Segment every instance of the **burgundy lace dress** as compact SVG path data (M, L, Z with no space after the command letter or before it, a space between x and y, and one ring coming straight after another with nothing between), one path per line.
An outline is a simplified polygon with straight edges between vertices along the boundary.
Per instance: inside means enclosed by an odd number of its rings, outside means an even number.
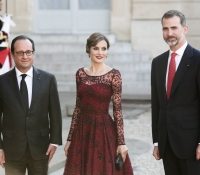
M73 116L69 133L67 140L71 142L68 152L69 153L66 162L64 173L64 175L133 175L131 164L128 154L127 155L126 160L123 167L120 171L115 171L115 161L117 146L125 144L124 138L123 121L121 106L121 88L122 84L120 72L118 70L114 69L105 74L101 76L90 76L86 74L83 67L76 72L77 94L76 105ZM108 113L111 96L113 101L113 113L114 121Z

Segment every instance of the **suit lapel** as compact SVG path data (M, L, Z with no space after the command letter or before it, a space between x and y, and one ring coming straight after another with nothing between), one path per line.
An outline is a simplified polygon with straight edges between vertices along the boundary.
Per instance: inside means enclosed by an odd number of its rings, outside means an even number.
M161 84L163 85L162 89L163 93L161 94L163 94L163 98L165 102L166 103L167 103L166 92L166 77L167 67L168 63L169 51L168 51L164 53L161 64L160 65L160 71L159 71L161 74L160 73L161 77L161 82L162 80Z
M32 102L31 100L30 111L35 102L38 96L40 88L40 73L38 69L37 71L37 69L33 67L33 78L32 93Z
M26 112L23 102L21 96L19 89L19 88L17 80L15 68L14 69L10 71L9 78L9 82L12 89L17 99L25 112Z
M193 50L191 46L189 45L188 45L185 50L182 58L178 68L176 72L172 86L171 95L169 96L171 96L184 76L190 66L190 65L192 61L191 57L193 56Z

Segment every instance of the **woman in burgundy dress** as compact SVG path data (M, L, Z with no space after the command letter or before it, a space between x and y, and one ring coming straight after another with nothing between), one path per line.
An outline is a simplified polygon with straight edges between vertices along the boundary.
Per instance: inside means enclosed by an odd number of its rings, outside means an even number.
M93 33L87 40L86 51L91 59L91 66L87 68L81 68L77 71L76 76L77 91L76 104L72 119L71 126L64 150L67 157L64 173L64 175L133 175L133 172L128 154L127 155L128 150L125 144L124 138L123 119L121 107L121 99L122 79L119 71L104 64L104 61L107 57L108 50L110 45L108 39L103 35L99 33ZM115 158L119 152L122 156L124 163L120 171L115 170ZM108 113L109 105L111 98L113 102L113 119Z

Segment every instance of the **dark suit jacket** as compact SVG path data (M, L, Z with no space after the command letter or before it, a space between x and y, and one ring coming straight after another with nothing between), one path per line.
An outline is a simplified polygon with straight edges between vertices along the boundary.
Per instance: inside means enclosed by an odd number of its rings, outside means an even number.
M158 142L159 147L159 151L161 158L163 157L167 136L168 135L171 146L173 150L177 157L184 159L195 158L196 153L196 149L200 140L200 75L200 51L195 49L188 44L186 48L178 68L173 82L170 99L167 102L166 95L166 76L167 66L169 51L162 54L155 58L152 62L151 82L152 94L152 127L153 143Z
M4 150L6 160L14 160L16 161L21 159L25 151L27 144L28 144L31 154L33 159L38 160L48 158L45 154L48 148L49 143L58 144L58 145L62 144L62 123L61 112L57 88L55 77L51 74L35 68L33 66L33 79L32 96L32 100L29 111L26 114L23 104L17 81L15 69L12 70L3 75L0 76L0 114L1 118L0 123L1 124L0 131L3 135L3 139L4 140L0 139L0 149Z

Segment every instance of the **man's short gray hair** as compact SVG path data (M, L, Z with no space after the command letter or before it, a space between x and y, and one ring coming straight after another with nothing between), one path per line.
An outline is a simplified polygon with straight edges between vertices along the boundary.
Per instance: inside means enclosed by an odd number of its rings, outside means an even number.
M161 20L161 24L162 23L164 18L166 19L171 18L175 16L179 17L180 18L180 22L183 27L186 25L186 19L184 14L176 10L170 10L166 12L163 16Z

